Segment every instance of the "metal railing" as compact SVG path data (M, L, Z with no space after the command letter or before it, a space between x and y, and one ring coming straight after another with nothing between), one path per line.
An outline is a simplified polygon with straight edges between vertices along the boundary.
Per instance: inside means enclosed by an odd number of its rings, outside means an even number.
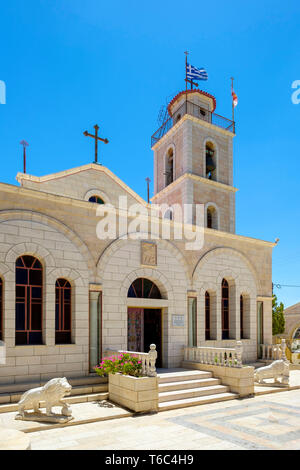
M104 353L104 358L118 356L123 353L124 354L129 354L133 355L138 358L139 361L141 361L142 371L142 375L146 376L153 377L157 376L156 367L156 362L157 356L156 345L151 343L149 353L137 352L133 351L117 350L113 350L107 349Z
M243 347L241 342L237 341L236 347L234 348L203 347L184 347L184 362L193 362L201 364L205 364L221 366L226 367L238 368L242 367L242 357Z
M153 147L174 125L186 114L190 115L202 120L233 133L235 132L235 125L234 121L228 119L215 113L213 113L204 108L189 101L185 101L176 111L173 115L164 122L156 132L152 135L151 140L151 147Z

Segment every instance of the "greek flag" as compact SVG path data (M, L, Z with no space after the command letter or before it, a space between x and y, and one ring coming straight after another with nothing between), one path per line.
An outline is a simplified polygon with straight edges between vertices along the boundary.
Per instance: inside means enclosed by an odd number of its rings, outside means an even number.
M208 78L208 76L206 71L204 68L200 68L200 69L188 64L187 65L187 72L186 70L187 75L187 79L192 80L207 80Z

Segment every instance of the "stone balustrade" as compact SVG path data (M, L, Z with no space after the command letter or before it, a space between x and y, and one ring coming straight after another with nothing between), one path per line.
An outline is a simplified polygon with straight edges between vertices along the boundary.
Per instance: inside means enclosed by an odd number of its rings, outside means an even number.
M120 355L121 353L125 354L126 353L136 356L141 361L142 367L142 375L150 377L157 377L156 366L157 353L155 344L151 344L149 353L137 352L133 351L117 350L113 350L107 349L104 353L103 358L109 357L116 356Z
M241 342L237 341L235 348L202 347L184 347L184 362L192 362L201 364L205 364L221 366L234 368L238 368L242 367L242 355L243 347Z
M271 345L265 344L260 344L261 352L261 359L266 360L274 361L275 360L281 359L282 354L282 350L280 344L269 344Z

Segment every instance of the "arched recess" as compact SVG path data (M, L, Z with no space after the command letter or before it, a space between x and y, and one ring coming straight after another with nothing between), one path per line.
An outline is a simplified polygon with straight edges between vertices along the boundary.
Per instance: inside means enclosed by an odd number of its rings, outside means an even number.
M85 278L76 270L68 268L53 268L48 274L47 286L48 292L48 298L51 298L52 303L55 302L55 286L57 279L66 279L70 283L72 288L71 295L71 304L72 310L71 314L72 324L71 340L74 345L80 333L79 328L77 328L78 322L83 319L82 310L88 307L88 279ZM50 325L52 332L55 327L55 313L53 310L48 317L48 321L52 324ZM82 306L82 298L85 298L86 304ZM80 309L78 306L80 301Z
M216 230L220 230L220 213L219 209L215 203L213 202L207 202L205 206L205 226ZM208 212L210 209L214 209L210 212L212 212L212 223L210 227L209 226L208 216Z
M240 335L240 305L239 301L241 293L245 293L249 294L250 300L250 314L248 317L250 323L247 329L247 337L254 341L256 337L256 302L258 277L253 267L244 255L233 249L220 247L207 252L199 261L193 273L193 285L199 296L199 305L203 306L202 312L204 311L205 297L205 292L210 291L215 296L213 320L212 322L213 328L213 339L222 340L222 280L225 278L229 285L229 302L230 306L229 317L229 339L239 339ZM205 337L204 332L204 321L201 329L199 332L200 341L204 341Z
M173 144L169 144L167 150L164 155L164 168L165 182L164 187L165 187L172 183L176 178L176 156L175 145Z
M89 270L90 278L90 282L96 282L96 268L94 260L86 244L82 240L75 232L62 222L50 216L37 212L33 212L25 210L7 210L3 211L0 211L0 223L5 221L12 220L23 220L32 221L44 224L54 228L58 231L64 234L78 249L82 255L88 266Z
M210 137L208 137L204 140L203 145L203 177L205 178L207 177L206 164L206 154L207 144L211 144L214 150L214 160L216 167L212 180L216 181L220 180L219 179L219 148L217 143L214 138Z
M127 298L129 305L131 300L137 300L128 298L127 297L130 286L139 278L145 278L151 281L156 285L160 292L162 299L166 301L167 299L167 307L162 308L161 325L161 335L162 341L161 345L157 344L158 356L158 360L162 362L162 366L165 367L168 365L168 357L170 344L169 335L169 330L171 323L171 314L174 313L175 301L173 287L165 275L160 271L156 269L141 268L136 269L126 276L121 285L119 293L119 298L122 299ZM126 306L120 308L126 320L126 338L125 342L127 343L127 317L129 320L129 308ZM155 299L149 299L149 303L157 301ZM154 342L152 338L151 342ZM160 346L162 347L160 352Z

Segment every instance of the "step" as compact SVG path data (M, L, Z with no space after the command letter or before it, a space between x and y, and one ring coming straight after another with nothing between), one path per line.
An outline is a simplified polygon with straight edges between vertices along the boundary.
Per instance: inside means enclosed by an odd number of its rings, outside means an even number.
M219 385L214 385L214 386L194 388L190 389L178 390L166 392L159 392L159 403L169 401L179 400L189 398L204 396L214 394L214 395L228 392L229 388L227 386Z
M44 380L46 381L32 382L17 383L7 384L0 384L0 394L24 392L33 388L39 387L45 384L48 381ZM68 378L68 382L74 387L81 386L95 386L108 383L107 377L101 377L97 375L92 375L90 376Z
M231 400L238 398L237 394L227 392L229 393L224 393L206 396L200 397L189 398L180 400L173 400L159 403L159 411L163 411L182 408L199 405L219 402Z
M221 383L220 379L212 378L203 378L201 379L186 380L182 381L174 382L159 383L159 392L173 391L187 389L203 387L222 384Z
M71 397L76 396L80 396L88 394L104 393L108 391L108 383L103 383L97 384L95 381L95 384L84 386L73 386L71 392ZM25 391L18 391L20 392L4 393L0 393L0 404L17 403ZM30 388L27 388L26 391L32 388L36 388L31 385Z
M178 372L173 372L159 373L158 375L159 383L166 383L184 381L207 378L212 378L213 374L210 372L195 370L184 370L186 371Z
M82 403L86 402L97 401L108 400L108 392L104 393L96 393L90 394L80 395L65 397L62 401L67 403L71 405L72 404ZM13 412L18 411L18 403L16 402L14 403L9 403L0 405L0 414L3 413ZM44 402L40 402L41 409L42 408L43 408L45 404Z

